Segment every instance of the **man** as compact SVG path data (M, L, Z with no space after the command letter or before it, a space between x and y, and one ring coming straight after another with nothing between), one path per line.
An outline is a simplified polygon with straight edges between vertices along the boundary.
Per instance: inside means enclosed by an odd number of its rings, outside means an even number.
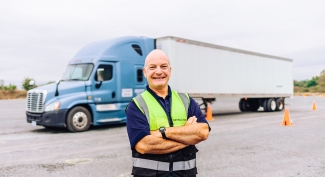
M186 94L173 91L168 84L172 69L167 55L162 51L156 49L149 53L145 61L145 65L143 69L144 75L148 82L147 90L140 95L132 99L126 110L127 118L127 130L132 151L133 163L132 175L136 177L144 176L181 177L186 176L191 177L197 175L196 160L196 154L197 150L195 144L207 139L209 134L210 129L208 124L199 107L195 101Z

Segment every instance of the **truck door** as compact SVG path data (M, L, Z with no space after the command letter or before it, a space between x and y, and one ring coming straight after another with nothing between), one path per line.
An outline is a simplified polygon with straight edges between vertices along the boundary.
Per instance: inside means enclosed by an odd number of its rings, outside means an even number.
M113 103L117 100L116 96L117 82L116 70L115 63L111 62L101 62L95 70L95 76L94 80L95 80L94 84L92 84L92 96L93 100L96 105L103 105L100 107L105 107L105 105L109 105L109 103ZM98 81L97 70L98 69L104 69L103 74L103 81L101 82Z

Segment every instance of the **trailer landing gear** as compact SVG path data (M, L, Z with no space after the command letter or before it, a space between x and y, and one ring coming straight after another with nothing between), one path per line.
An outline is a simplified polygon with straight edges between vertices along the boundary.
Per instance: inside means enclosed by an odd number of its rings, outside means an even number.
M209 103L210 105L217 99L213 98L202 98L202 101L204 101L200 104L199 105L202 111L203 110L204 110L206 114L208 105Z

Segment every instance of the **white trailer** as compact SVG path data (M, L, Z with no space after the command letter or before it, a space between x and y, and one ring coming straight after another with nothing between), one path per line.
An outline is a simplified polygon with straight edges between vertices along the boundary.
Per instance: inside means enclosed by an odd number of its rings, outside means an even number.
M266 112L279 111L284 110L284 98L293 97L292 59L290 59L253 52L201 42L175 37L169 36L167 37L157 38L155 43L157 49L163 50L168 56L170 60L172 69L172 75L169 83L175 91L187 93L194 98L202 98L204 109L206 109L208 103L212 103L217 97L240 97L239 108L242 111L256 111L262 106Z

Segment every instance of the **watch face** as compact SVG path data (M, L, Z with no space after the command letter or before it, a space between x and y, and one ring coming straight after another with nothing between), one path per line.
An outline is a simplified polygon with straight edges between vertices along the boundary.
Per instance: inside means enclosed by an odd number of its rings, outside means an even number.
M163 138L166 139L167 139L166 135L165 134L166 128L165 127L161 127L160 126L159 131L162 135Z

